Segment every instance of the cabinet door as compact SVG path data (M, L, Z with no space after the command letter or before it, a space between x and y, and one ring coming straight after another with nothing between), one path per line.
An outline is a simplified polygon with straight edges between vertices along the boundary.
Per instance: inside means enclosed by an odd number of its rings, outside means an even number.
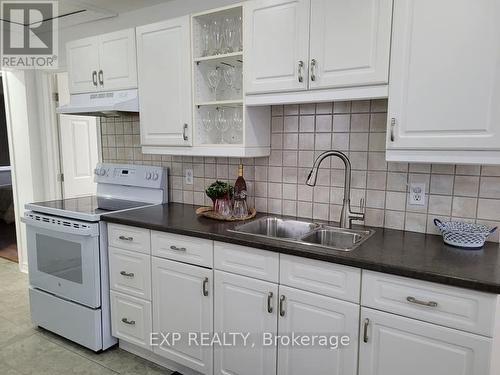
M82 93L97 91L98 87L97 75L99 68L99 56L98 51L99 37L92 37L69 42L66 44L67 58L67 62L69 77L69 90L71 94Z
M278 335L290 335L294 332L297 334L337 336L348 335L350 339L350 345L337 349L317 346L311 347L295 347L282 345L278 347L278 375L300 375L304 374L327 375L353 375L357 374L358 354L358 345L359 305L291 288L279 286L280 301L284 298L280 312L278 327Z
M120 31L100 36L99 45L100 68L99 75L99 80L100 90L107 90L128 89L137 87L137 71L136 64L135 31L133 28Z
M308 73L307 65L309 45L309 22L310 0L255 0L245 4L244 11L244 28L245 70L246 93L257 93L296 90L303 90L307 89Z
M483 0L479 1L465 0L397 0L394 5L394 19L392 43L388 117L389 125L387 144L389 149L479 150L500 149L500 35L500 8L498 0Z
M491 349L491 339L403 317L362 307L361 322L359 375L366 375L459 375L488 375ZM363 333L367 323L366 335Z
M190 333L203 333L210 334L213 330L213 297L212 270L168 260L152 257L153 314L153 332L166 334L176 332L182 334L182 340L174 345L163 344L152 347L155 353L204 374L212 374L213 354L212 346L190 345L186 336Z
M139 90L141 138L141 144L145 146L190 146L192 142L191 131L192 133L191 78L189 16L182 17L136 28L137 43L138 86Z
M324 88L384 84L388 83L391 30L392 14L392 0L311 0L310 72L309 88Z
M221 333L226 332L234 332L251 333L247 343L254 342L256 347L238 345L237 347L223 348L216 347L214 352L215 374L236 375L276 374L276 347L262 347L260 334L264 332L277 333L277 310L278 288L277 284L219 271L215 271L215 332ZM237 342L241 344L242 340Z

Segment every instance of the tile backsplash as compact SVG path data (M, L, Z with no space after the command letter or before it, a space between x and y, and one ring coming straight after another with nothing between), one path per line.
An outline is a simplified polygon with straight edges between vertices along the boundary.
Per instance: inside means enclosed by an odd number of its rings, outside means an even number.
M105 162L163 165L170 169L169 192L171 201L201 205L210 203L203 190L216 179L235 182L240 161L245 165L244 174L250 194L251 203L258 211L323 220L338 221L342 205L344 174L342 162L335 158L325 159L321 166L316 186L312 188L304 184L316 156L325 150L336 149L345 152L350 158L352 165L351 204L356 210L362 198L366 203L366 225L420 232L436 233L433 218L463 220L494 225L500 224L500 166L394 163L385 161L385 141L387 100L360 101L278 106L272 107L271 130L271 153L269 157L248 159L151 155L140 152L139 116L127 116L101 119L102 143L102 155ZM408 186L411 182L424 183L426 187L425 206L409 205ZM185 169L194 169L194 183L186 186L183 176ZM498 233L490 239L499 242Z

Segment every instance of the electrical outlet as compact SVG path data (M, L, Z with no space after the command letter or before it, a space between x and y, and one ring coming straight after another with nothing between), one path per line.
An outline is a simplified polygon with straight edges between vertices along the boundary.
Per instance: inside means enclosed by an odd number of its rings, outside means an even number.
M193 170L191 169L186 169L185 172L185 184L188 185L193 185Z
M409 204L412 205L424 206L425 204L425 191L426 185L423 183L411 183L410 185L409 200Z

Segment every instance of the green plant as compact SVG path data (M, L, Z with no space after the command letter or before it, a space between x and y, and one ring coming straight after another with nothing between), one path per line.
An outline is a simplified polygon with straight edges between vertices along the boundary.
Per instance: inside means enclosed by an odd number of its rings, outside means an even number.
M217 181L213 183L206 189L206 193L208 197L212 199L215 202L216 199L223 198L226 196L229 198L231 198L233 191L233 186L228 183L220 181L217 180Z

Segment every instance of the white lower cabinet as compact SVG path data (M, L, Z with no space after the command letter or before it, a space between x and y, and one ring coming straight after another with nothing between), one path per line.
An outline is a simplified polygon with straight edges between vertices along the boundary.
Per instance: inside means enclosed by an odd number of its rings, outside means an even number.
M151 316L151 302L116 292L111 291L111 312L112 334L113 336L126 341L143 348L150 350L150 334L152 329Z
M362 308L361 319L361 329L359 375L453 375L485 375L490 374L490 360L492 345L492 339L444 327L367 308Z
M358 337L359 305L287 287L279 286L280 297L278 335L304 334L309 335L326 335L339 336L346 335L350 337L350 345L337 349L315 346L314 348L285 346L278 346L278 375L300 375L304 374L327 375L353 375L357 374L358 352L357 341Z
M204 374L213 374L213 351L211 346L190 345L185 334L192 333L208 333L213 332L213 270L168 260L152 257L153 322L153 331L159 334L180 333L184 339L174 345L161 344L153 347L154 353Z
M276 348L261 346L261 336L263 332L270 332L274 334L277 332L277 314L278 286L277 284L215 270L215 332L220 333L250 333L249 341L256 343L254 347L240 345L236 347L226 348L214 348L214 374L229 375L251 375L260 374L265 375L276 374ZM242 345L242 339L237 342Z

